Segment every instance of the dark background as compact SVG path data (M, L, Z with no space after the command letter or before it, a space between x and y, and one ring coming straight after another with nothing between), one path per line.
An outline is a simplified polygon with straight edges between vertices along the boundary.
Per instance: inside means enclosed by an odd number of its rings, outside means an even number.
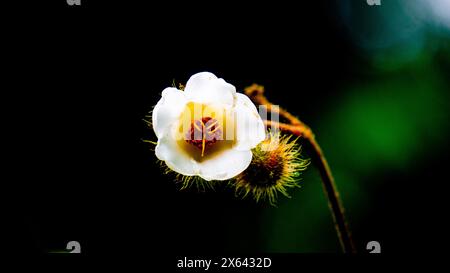
M252 200L235 198L232 190L218 186L215 191L199 192L194 189L180 192L172 177L163 174L149 145L141 140L156 138L142 119L160 99L161 90L173 83L185 83L193 73L209 70L241 90L254 82L264 85L270 100L288 109L314 129L334 171L358 249L364 253L367 241L378 240L386 253L437 252L446 238L443 221L448 217L443 213L448 159L448 74L450 62L447 34L428 31L419 55L404 60L404 44L372 47L361 46L341 13L342 4L367 13L354 23L362 28L375 12L395 10L396 6L386 4L373 11L364 3L341 4L336 1L302 1L299 6L278 3L214 4L210 2L150 4L115 1L82 1L82 7L68 7L64 1L23 3L10 9L16 15L3 21L8 33L5 53L7 61L4 116L7 125L5 147L7 159L4 198L9 230L2 235L11 250L21 253L45 253L64 249L67 241L78 240L86 256L107 253L159 253L163 256L172 255L276 252L281 253L336 252L340 250L317 172L312 166L304 175L301 189L291 193L292 199L280 197L278 209ZM412 124L406 132L398 132L398 124ZM368 41L385 40L383 35ZM421 94L412 102L415 90ZM416 44L407 40L405 45Z

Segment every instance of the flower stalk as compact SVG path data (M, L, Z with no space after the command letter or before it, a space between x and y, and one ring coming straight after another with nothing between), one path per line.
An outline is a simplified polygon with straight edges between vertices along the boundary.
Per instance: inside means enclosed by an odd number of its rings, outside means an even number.
M356 251L352 238L350 230L346 221L343 205L330 168L321 148L315 138L315 136L310 128L296 117L281 107L273 107L273 104L264 96L264 87L260 85L254 84L245 89L245 93L255 104L265 106L268 112L275 112L281 117L285 118L289 123L276 122L268 120L263 121L267 127L278 128L282 131L289 133L296 136L301 136L307 141L307 145L310 151L312 161L317 167L321 176L323 188L326 195L337 233L342 249L344 253L355 253Z

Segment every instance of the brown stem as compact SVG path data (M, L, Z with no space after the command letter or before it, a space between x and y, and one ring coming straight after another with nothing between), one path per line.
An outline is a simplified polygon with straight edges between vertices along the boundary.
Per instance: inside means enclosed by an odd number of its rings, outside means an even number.
M315 139L315 137L311 129L297 118L282 108L274 107L272 103L270 103L264 95L264 87L255 84L246 88L245 92L252 100L256 104L265 105L269 109L278 109L279 114L289 120L290 124L264 120L266 127L278 128L282 131L288 132L294 135L303 137L308 141L309 147L312 152L311 156L313 161L316 164L322 179L322 183L334 221L335 226L339 239L342 248L345 253L354 253L356 252L348 225L345 219L344 209L333 177L329 166L319 145Z
M262 105L266 107L268 111L277 113L282 117L283 117L289 121L291 125L299 125L306 126L306 125L302 123L299 119L284 109L278 106L273 108L273 104L269 102L265 96L264 95L264 87L260 85L254 84L251 86L247 87L244 91L248 97L250 97L254 103L258 105Z
M311 138L313 133L309 127L303 124L301 125L294 125L267 120L264 120L264 125L265 123L266 128L271 128L278 129L282 131L291 133L292 134L297 136L301 136L307 139Z

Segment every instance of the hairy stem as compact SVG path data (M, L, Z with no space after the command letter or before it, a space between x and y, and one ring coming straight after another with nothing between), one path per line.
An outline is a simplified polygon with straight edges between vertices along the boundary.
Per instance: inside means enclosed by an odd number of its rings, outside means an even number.
M255 104L264 105L268 111L276 112L281 116L288 120L289 124L267 120L264 120L266 127L278 128L279 130L287 132L297 136L301 136L306 139L311 152L312 161L314 162L318 169L322 179L322 183L328 202L340 243L344 253L354 253L356 252L348 225L345 218L344 209L328 163L311 129L297 118L285 110L279 107L273 107L273 105L264 95L264 90L263 86L254 84L251 86L246 88L245 92Z

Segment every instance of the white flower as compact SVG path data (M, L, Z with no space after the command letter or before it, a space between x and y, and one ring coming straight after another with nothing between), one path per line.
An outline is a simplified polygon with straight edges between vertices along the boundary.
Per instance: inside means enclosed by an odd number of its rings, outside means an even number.
M162 93L162 97L153 110L152 119L153 128L158 139L157 145L155 150L157 158L165 162L169 168L183 175L190 176L197 175L206 180L227 180L239 174L248 167L252 159L252 149L265 139L265 130L263 122L257 111L255 106L245 94L237 93L234 86L208 72L204 72L193 75L187 82L184 91L173 88L166 88Z

